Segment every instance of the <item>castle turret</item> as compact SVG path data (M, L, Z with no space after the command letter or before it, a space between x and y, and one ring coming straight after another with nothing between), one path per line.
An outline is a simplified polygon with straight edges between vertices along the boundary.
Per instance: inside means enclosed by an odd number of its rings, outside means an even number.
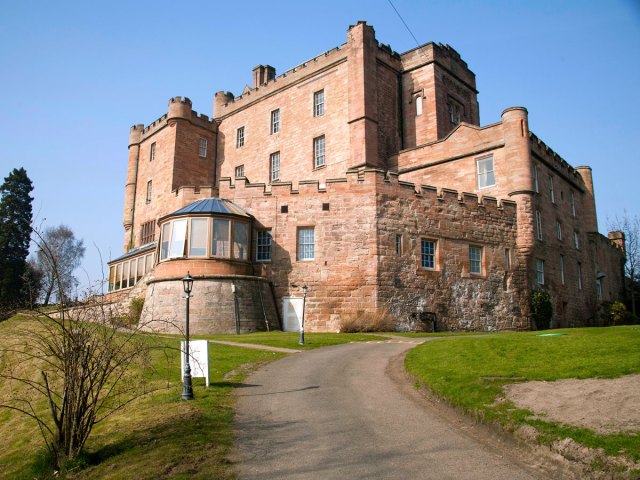
M183 97L178 96L172 97L169 101L168 110L168 114L167 118L170 123L173 118L183 118L187 119L191 118L192 106L192 101L187 97Z
M581 216L585 231L590 232L598 232L595 198L591 167L587 166L580 166L575 168L582 178L586 188L583 198L582 206L583 210Z
M144 124L138 124L131 127L130 131L128 167L127 172L127 178L125 188L125 198L123 222L125 230L124 248L126 252L133 247L133 226L135 210L136 185L137 181L140 146L144 129Z

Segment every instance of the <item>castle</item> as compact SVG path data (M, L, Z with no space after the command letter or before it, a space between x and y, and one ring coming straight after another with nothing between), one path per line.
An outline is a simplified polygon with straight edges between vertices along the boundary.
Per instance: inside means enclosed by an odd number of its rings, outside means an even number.
M448 45L428 43L400 55L376 40L373 28L362 21L348 28L346 43L277 76L274 68L263 64L253 68L253 83L238 96L220 91L215 94L213 119L195 113L188 98L172 97L166 114L150 124L131 127L124 211L124 255L110 262L109 289L111 298L145 296L144 317L162 331L162 319L182 319L184 308L182 278L189 272L195 279L191 301L191 329L197 333L247 332L269 328L298 329L304 299L306 329L336 332L345 316L385 312L394 318L399 329L494 330L533 328L530 304L534 290L548 291L553 307L552 327L593 325L598 304L618 298L623 288L624 238L621 232L599 235L591 168L571 166L530 131L525 107L506 108L499 122L480 127L475 76L457 52Z

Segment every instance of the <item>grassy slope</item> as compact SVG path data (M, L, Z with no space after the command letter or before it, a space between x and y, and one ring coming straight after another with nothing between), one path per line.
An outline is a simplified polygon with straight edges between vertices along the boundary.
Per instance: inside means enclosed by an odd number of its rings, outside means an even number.
M329 333L305 333L305 345L299 345L299 333L295 332L289 332L273 331L271 332L260 332L251 334L233 335L234 334L222 335L198 336L193 338L209 339L235 342L267 345L276 347L305 350L346 343L353 342L362 342L378 340L385 340L385 338L374 334L368 334L346 333L341 334Z
M568 437L591 447L602 447L610 456L625 452L640 461L640 435L598 435L590 431L532 419L529 411L513 408L512 404L495 404L495 400L502 395L502 386L516 381L535 380L551 381L564 378L613 378L640 372L640 326L622 327L561 330L556 331L567 335L555 337L538 337L535 332L521 333L506 333L488 337L439 340L429 342L411 351L406 358L406 365L409 371L423 380L434 392L479 417L514 426L525 424L533 425L541 431L543 442Z

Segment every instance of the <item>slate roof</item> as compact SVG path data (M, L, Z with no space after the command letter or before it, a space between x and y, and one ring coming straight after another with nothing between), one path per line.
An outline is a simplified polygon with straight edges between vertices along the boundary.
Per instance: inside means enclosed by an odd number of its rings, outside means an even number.
M223 214L243 217L247 218L251 218L253 217L244 210L229 200L218 198L206 198L197 201L165 216L162 219L176 216L194 214Z

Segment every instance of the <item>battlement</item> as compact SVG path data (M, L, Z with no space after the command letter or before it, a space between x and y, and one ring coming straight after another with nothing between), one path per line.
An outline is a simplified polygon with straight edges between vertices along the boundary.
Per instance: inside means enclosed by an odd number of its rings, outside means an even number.
M253 198L261 194L266 197L274 196L309 195L317 194L330 196L334 194L344 195L350 189L357 195L360 188L377 188L378 191L392 189L396 196L413 197L421 198L430 203L463 205L468 208L481 210L485 213L493 213L501 216L506 215L511 217L516 215L516 202L508 199L503 199L429 185L420 185L399 180L397 173L384 171L377 169L361 169L347 172L346 177L330 179L323 183L316 180L307 180L298 182L298 187L294 188L292 182L280 182L271 184L269 189L265 183L250 183L245 177L234 179L227 177L220 178L220 196L231 199L248 197Z
M187 186L182 186L176 189L172 190L172 194L176 197L188 198L197 197L208 198L217 196L218 189L215 187L210 185L200 186L191 185Z
M581 183L581 177L576 169L572 166L558 154L547 145L538 137L533 132L529 131L530 146L533 153L550 164L553 168L567 176L571 180L575 182Z

